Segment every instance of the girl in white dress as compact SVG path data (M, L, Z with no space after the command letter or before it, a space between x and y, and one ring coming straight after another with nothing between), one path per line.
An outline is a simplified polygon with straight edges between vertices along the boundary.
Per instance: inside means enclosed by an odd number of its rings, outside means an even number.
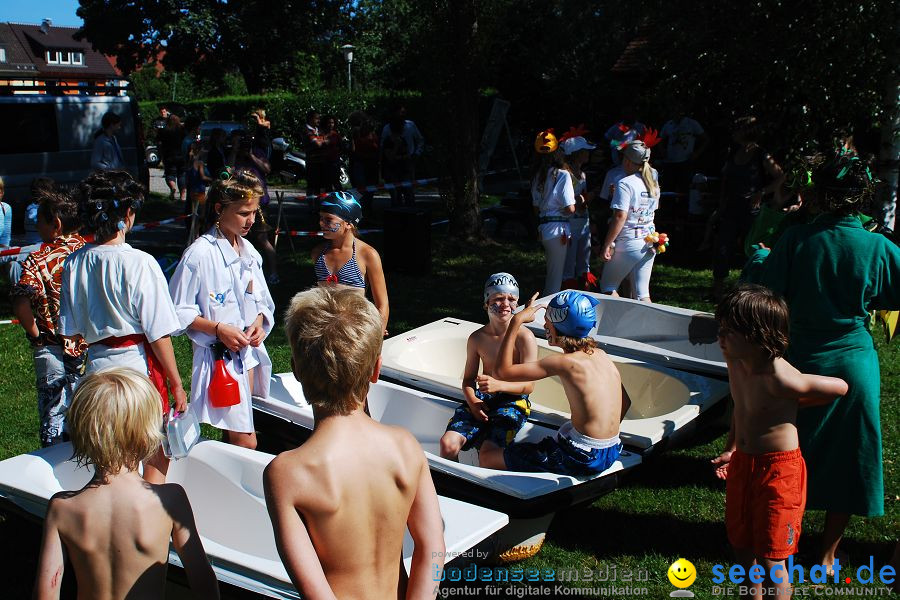
M144 188L125 171L105 171L92 174L80 183L77 192L80 212L86 232L95 235L95 242L71 254L65 261L61 280L60 327L64 336L82 335L89 346L86 373L113 367L129 367L149 376L160 394L162 413L169 412L168 391L172 393L175 411L182 412L187 409L186 396L178 371L170 336L178 332L179 326L163 273L154 257L125 243L125 235L133 227L136 215L144 199ZM144 478L151 483L164 483L169 461L161 450L144 463Z
M606 263L603 269L600 286L603 293L617 295L616 291L626 276L631 275L637 299L650 303L649 281L656 252L644 238L655 229L654 218L659 202L660 191L657 181L657 171L649 165L650 149L640 140L633 140L624 148L622 165L626 175L616 183L616 187L610 206L613 210L601 255Z
M262 269L262 257L245 238L255 221L263 188L258 178L247 169L223 173L227 179L217 180L210 189L207 203L216 222L185 251L172 277L169 288L181 327L192 341L193 359L191 390L191 406L198 420L223 430L224 441L254 450L257 443L253 422L251 395L268 396L271 363L263 342L274 324L274 306ZM208 394L214 366L213 345L217 342L223 343L231 355L226 357L226 368L240 385L240 403L219 409L212 405Z

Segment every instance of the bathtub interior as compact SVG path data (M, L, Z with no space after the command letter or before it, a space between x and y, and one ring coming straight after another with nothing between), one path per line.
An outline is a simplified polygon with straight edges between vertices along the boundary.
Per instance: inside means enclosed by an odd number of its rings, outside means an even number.
M462 399L461 385L465 362L467 338L479 325L470 322L466 326L454 325L455 321L445 320L400 336L389 346L386 342L383 357L386 373L407 380L427 380L445 387L444 393ZM612 356L632 403L625 419L643 419L660 417L691 403L692 395L685 383L667 372L643 363ZM570 410L562 384L557 376L536 382L531 398L533 407L540 412L567 418ZM538 359L562 351L538 339Z
M238 549L244 554L266 561L281 563L275 545L274 534L266 508L262 485L262 473L273 456L268 454L243 452L227 444L207 441L195 446L188 458L172 462L167 477L167 481L181 484L185 489L192 505L198 529L204 537L222 547Z

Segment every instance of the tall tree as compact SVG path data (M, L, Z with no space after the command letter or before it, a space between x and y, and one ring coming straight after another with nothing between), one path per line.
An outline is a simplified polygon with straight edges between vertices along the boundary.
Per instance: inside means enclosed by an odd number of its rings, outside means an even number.
M769 127L768 138L787 159L829 145L836 131L848 129L860 135L880 128L881 144L869 142L867 150L878 154L885 222L890 222L896 198L897 168L900 151L900 100L898 92L898 4L879 0L848 2L840 0L759 0L754 2L674 3L661 0L640 3L636 17L649 21L655 34L654 85L647 88L650 101L664 102L666 94L694 98L708 105L720 118L753 112Z
M320 57L335 58L337 53L333 39L343 20L345 3L338 0L287 0L276 2L261 0L81 0L77 14L85 21L81 33L97 50L117 57L117 64L126 74L155 59L164 51L163 63L166 68L178 71L188 70L207 77L220 77L226 70L237 69L242 74L250 91L255 93L272 89L292 89L299 83L319 76Z

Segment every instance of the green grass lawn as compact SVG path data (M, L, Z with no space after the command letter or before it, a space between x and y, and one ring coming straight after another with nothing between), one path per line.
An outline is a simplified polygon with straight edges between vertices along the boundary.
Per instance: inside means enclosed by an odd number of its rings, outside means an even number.
M724 530L724 484L715 479L708 461L723 449L725 429L714 427L701 432L686 444L646 460L617 490L589 505L558 512L541 553L518 566L545 569L626 569L647 574L648 581L616 584L648 588L648 597L665 598L673 589L665 575L668 565L680 556L693 561L700 575L691 589L700 598L711 598L711 569L714 564L730 565L733 561ZM485 317L482 307L482 282L488 274L502 270L512 272L520 282L523 298L542 287L544 267L542 250L535 243L522 241L475 246L459 243L442 234L434 234L431 274L388 274L391 309L390 331L395 334L448 315L481 322ZM879 335L875 336L881 362L886 516L878 519L853 519L843 546L855 567L874 555L876 568L887 563L900 529L900 487L897 480L900 449L898 396L900 356L897 342L887 347ZM0 459L38 448L38 426L32 363L28 346L19 327L0 326L0 364L4 365L0 385ZM710 311L713 306L700 300L712 279L710 271L690 266L702 259L675 250L656 260L652 289L654 301ZM292 255L286 242L279 249L282 284L272 289L279 315L292 295L315 280L308 254L313 240L298 240L296 253ZM34 557L13 551L7 540L6 582L21 580L18 589L27 594ZM823 515L813 511L805 516L800 551L801 562L808 564L817 546ZM280 324L267 341L276 372L288 371L290 356ZM190 383L190 350L186 338L175 339L176 353L185 383ZM9 519L0 522L0 538L10 540L21 531ZM0 318L7 318L10 313L6 287L0 286ZM382 241L376 234L371 240L378 247ZM34 554L37 546L24 544Z

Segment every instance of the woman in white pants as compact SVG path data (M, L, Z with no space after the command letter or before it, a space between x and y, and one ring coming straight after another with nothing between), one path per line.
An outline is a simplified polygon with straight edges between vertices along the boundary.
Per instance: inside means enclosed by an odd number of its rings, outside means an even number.
M572 178L566 164L564 155L558 146L558 141L552 133L546 131L538 134L535 143L535 148L540 156L538 168L532 182L532 192L533 204L538 215L538 231L540 240L545 250L547 265L545 284L542 295L547 297L560 291L570 235L569 218L575 211L575 199Z
M616 290L627 275L631 273L637 299L650 302L649 284L655 253L651 245L644 238L655 229L654 220L660 194L657 171L649 165L650 149L639 139L628 143L623 152L623 167L627 175L618 182L610 205L613 210L601 255L606 262L601 278L601 292L616 295Z
M575 278L581 276L581 282L584 286L596 284L590 275L590 265L591 245L588 203L594 194L587 191L587 183L585 174L582 168L589 158L589 152L597 147L587 142L584 137L576 136L564 140L561 144L573 179L574 195L576 202L576 208L570 219L570 229L571 237L568 246L563 275L563 288L579 288L579 281Z

